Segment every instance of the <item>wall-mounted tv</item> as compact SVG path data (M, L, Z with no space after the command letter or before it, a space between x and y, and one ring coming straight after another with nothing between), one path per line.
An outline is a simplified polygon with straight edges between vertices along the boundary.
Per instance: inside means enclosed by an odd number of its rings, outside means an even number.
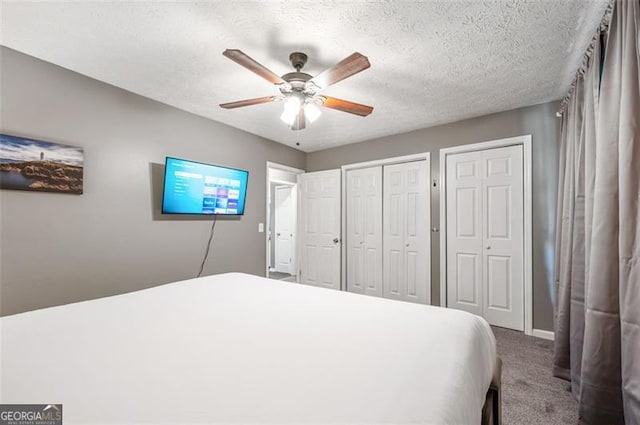
M166 157L162 210L162 214L207 214L230 215L243 215L248 181L248 171L229 168L170 157Z

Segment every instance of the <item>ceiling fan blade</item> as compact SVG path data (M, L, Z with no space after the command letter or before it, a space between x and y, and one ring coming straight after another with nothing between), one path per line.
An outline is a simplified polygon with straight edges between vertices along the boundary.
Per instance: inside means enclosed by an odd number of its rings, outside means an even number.
M325 107L349 113L365 117L369 115L373 111L373 107L352 102L348 101L327 96L321 96L325 98L323 105Z
M305 128L306 124L306 119L304 109L305 108L301 107L298 114L291 127L292 130L301 130Z
M232 102L221 104L220 103L220 107L227 109L231 109L259 104L271 102L277 99L273 96L265 96L267 97L262 97Z
M224 56L232 60L242 66L255 73L273 84L281 84L286 83L283 79L241 51L237 49L226 49L223 53Z
M324 71L309 81L321 89L338 82L364 70L369 68L370 64L367 57L357 52L355 52L332 67Z

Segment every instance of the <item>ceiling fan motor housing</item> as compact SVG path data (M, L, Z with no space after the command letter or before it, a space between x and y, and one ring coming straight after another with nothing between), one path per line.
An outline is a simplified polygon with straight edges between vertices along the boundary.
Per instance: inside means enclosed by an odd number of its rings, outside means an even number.
M301 52L294 52L290 54L289 58L293 67L299 72L304 66L306 63L308 58L307 55Z

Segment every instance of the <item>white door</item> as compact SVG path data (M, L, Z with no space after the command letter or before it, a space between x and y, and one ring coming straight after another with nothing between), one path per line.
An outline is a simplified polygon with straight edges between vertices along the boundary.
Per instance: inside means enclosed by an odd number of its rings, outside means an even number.
M428 179L429 173L427 161L413 162L384 166L383 213L383 289L384 297L427 304L430 299L430 255L429 218L428 209L430 204Z
M487 150L482 153L483 189L483 199L485 203L483 224L484 246L483 264L484 308L484 316L490 324L524 331L524 278L523 265L524 223L523 174L523 160L522 145L503 148Z
M275 233L275 270L279 272L292 274L294 271L294 255L295 251L294 247L295 235L295 212L297 207L295 200L295 190L293 186L277 186L275 189L274 227Z
M482 223L482 187L481 152L470 152L447 156L446 172L447 250L447 306L453 308L464 310L483 317L482 284L482 264L483 246Z
M335 289L341 289L340 281L341 267L340 261L341 255L340 247L341 245L340 170L329 170L302 174L298 176L301 209L300 214L300 282L317 286Z
M382 165L370 168L350 170L346 171L346 250L347 271L346 278L346 287L348 291L363 294L378 296L383 296L382 287Z
M485 317L490 324L522 331L524 327L524 293L523 253L524 231L523 162L522 145L513 146L447 156L447 206L447 302L449 307L462 309Z

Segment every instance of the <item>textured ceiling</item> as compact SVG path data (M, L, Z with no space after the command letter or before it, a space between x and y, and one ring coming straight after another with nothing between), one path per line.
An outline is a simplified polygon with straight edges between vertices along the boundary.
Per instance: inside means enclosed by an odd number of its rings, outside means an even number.
M608 0L542 0L345 2L330 0L268 2L2 2L1 44L150 98L294 147L297 141L303 151L312 151L563 98L606 7ZM280 75L292 71L287 57L291 51L302 51L310 55L305 71L315 75L357 50L370 58L371 68L324 90L324 94L374 106L374 112L366 118L326 109L317 122L295 133L279 121L282 103L253 106L234 110L222 110L218 103L278 94L277 88L221 55L225 48L239 48Z

